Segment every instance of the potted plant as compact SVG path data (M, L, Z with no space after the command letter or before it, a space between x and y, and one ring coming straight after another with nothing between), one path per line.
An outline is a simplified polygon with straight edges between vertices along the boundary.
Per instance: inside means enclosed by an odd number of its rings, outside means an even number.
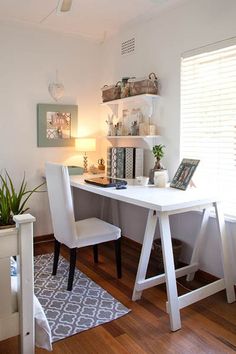
M161 144L153 146L152 150L153 154L156 159L155 165L154 168L155 170L159 170L164 169L160 162L161 160L164 156L164 150L165 146Z
M154 146L153 145L152 152L156 160L155 163L154 168L150 170L149 181L150 184L154 184L155 181L154 180L155 172L158 176L157 170L158 171L162 172L159 175L165 175L165 180L167 171L166 170L161 163L161 160L164 156L164 151L165 145L159 144ZM155 183L157 186L164 187L164 178L163 181L159 186L158 183Z
M14 225L14 222L12 218L10 204L9 206L8 198L6 194L6 189L4 185L1 185L0 190L0 228L4 228L11 227L11 225Z
M0 176L0 228L14 227L15 224L13 220L13 216L16 215L22 214L29 209L26 204L29 199L34 192L40 192L39 188L46 183L44 182L31 190L27 190L27 183L25 180L25 175L24 175L19 188L18 191L16 189L10 176L6 170L4 177L1 173Z

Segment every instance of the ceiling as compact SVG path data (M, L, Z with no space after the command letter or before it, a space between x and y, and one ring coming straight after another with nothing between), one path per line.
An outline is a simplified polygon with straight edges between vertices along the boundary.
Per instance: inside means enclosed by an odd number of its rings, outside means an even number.
M123 28L138 21L146 21L159 13L176 5L185 0L73 0L72 6L70 12L58 14L56 10L58 4L58 0L0 0L0 19L7 21L15 21L67 33L72 33L96 40L103 41L107 38L113 35Z

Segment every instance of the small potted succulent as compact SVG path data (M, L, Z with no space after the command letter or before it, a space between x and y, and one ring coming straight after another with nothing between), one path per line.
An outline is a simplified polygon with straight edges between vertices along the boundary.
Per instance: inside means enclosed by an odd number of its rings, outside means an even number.
M156 170L160 170L164 169L160 162L161 160L164 156L164 150L165 146L161 144L153 146L152 150L153 154L156 159L154 169Z
M160 144L158 145L153 146L152 151L153 154L156 160L155 163L154 168L150 170L149 181L150 184L156 184L156 185L161 187L165 185L162 182L159 186L159 183L155 183L154 177L156 173L157 176L159 174L155 172L161 171L160 172L160 175L164 175L163 176L167 174L167 172L166 170L161 163L161 160L164 156L164 151L165 145Z
M8 228L16 226L13 220L13 216L16 215L22 214L29 209L26 204L29 199L34 192L42 192L38 189L46 183L44 182L31 190L27 190L27 183L24 176L19 187L19 190L17 191L10 176L6 170L5 175L0 174L0 229Z

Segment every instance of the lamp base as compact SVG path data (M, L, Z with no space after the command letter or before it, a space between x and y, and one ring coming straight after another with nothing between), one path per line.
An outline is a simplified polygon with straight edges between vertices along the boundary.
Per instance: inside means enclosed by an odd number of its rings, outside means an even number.
M85 154L83 158L84 162L84 173L87 173L88 171L88 158L86 154Z

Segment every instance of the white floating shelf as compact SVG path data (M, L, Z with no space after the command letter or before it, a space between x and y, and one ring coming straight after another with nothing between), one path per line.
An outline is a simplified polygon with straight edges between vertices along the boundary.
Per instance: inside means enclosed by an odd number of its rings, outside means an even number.
M156 99L160 97L159 95L147 94L143 94L139 95L131 96L114 100L101 103L101 105L112 105L116 104L117 105L121 103L126 103L134 101L137 101L141 99L145 100Z
M153 145L157 144L159 138L161 138L161 136L159 135L155 135L137 136L133 136L130 135L126 136L106 136L107 140L109 140L113 145L117 144L117 142L122 141L125 146L128 142L130 144L135 144L135 146L139 146L140 148L140 142L142 142L150 149L152 149Z

